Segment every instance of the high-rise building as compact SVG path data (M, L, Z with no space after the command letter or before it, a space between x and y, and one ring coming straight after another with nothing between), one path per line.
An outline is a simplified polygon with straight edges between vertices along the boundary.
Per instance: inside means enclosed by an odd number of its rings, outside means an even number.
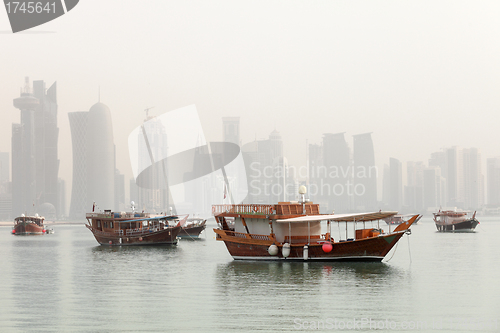
M488 158L487 161L487 201L488 205L495 206L500 206L500 157L496 157L492 158Z
M407 163L407 184L404 191L404 203L410 212L419 212L424 209L423 194L423 172L425 167L423 162L415 162L411 161Z
M423 179L424 185L423 189L424 195L424 206L429 210L433 211L439 208L445 204L445 199L446 183L445 179L441 175L441 171L440 167L436 166L430 166L424 169L423 174Z
M353 136L353 171L352 173L354 177L353 184L354 205L356 210L361 211L367 211L376 209L377 205L377 177L378 173L375 163L375 158L373 142L371 137L371 133L366 133Z
M101 209L114 209L115 196L114 192L115 166L115 150L111 114L110 110L105 104L98 102L91 107L88 114L87 159L87 173L88 177L87 194L87 207L91 207L94 201Z
M69 117L72 136L73 156L73 185L70 212L70 219L81 219L85 217L85 213L91 210L94 202L100 210L120 208L115 206L115 151L110 110L105 104L98 102L92 106L88 112L76 112L68 113Z
M72 139L73 167L72 180L72 190L69 217L75 220L84 219L86 211L88 213L90 208L87 204L87 155L88 115L88 111L82 112L72 112L68 113L69 120Z
M480 209L484 202L484 182L481 170L481 155L479 149L475 148L469 148L467 149L463 149L463 173L464 171L463 179L464 197L465 209L476 210Z
M12 208L12 198L10 176L10 158L8 152L0 152L0 219L7 220L11 218Z
M138 209L150 212L165 212L172 204L166 180L167 164L161 160L153 164L149 158L137 158L138 170L148 170L141 174L141 181L150 184L146 187L137 186L137 197L132 199L136 202ZM138 156L164 156L168 156L168 143L166 130L162 123L157 117L151 116L146 116L143 125L143 131L147 134L149 145L147 147L143 138L143 133L140 133L138 139Z
M33 94L29 85L29 79L26 77L25 86L19 98L14 99L14 106L21 110L21 124L13 124L12 131L12 183L13 203L12 212L15 217L23 213L30 214L35 214L41 205L53 207L58 216L60 207L56 207L59 202L58 170L59 172L58 147L57 106L56 82L47 90L43 81L33 81Z
M444 205L451 207L459 207L462 209L478 209L484 204L484 181L481 169L481 158L479 150L476 148L463 149L458 147L445 148L440 152L434 152L429 160L429 166L438 166L441 171L441 176L446 179L446 192Z
M402 163L398 160L394 158L390 158L389 167L389 175L390 179L389 184L389 205L391 210L399 211L401 209L403 201L402 192Z
M323 159L324 165L328 173L319 187L319 193L326 199L327 205L327 209L330 213L334 210L338 212L347 212L351 210L353 194L353 188L351 166L350 150L344 136L344 133L339 133L333 134L329 133L323 135Z
M463 157L463 150L455 146L445 150L446 162L446 174L443 176L446 178L447 190L447 206L453 206L464 207L465 201L464 180Z
M254 203L271 204L280 201L293 200L295 197L293 175L289 175L288 164L283 155L283 142L278 131L274 130L267 140L258 140L244 145L242 148L243 157L247 174L248 190L248 194L244 202L249 203Z
M230 142L235 144L240 145L240 118L238 117L224 117L222 118L223 122L223 141L226 142Z

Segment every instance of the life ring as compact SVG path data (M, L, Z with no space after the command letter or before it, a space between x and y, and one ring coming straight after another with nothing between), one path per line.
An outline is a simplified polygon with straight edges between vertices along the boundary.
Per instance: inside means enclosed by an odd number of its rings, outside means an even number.
M258 208L257 205L253 205L253 212L257 213L258 212Z
M141 237L139 237L139 241L142 241L144 239Z

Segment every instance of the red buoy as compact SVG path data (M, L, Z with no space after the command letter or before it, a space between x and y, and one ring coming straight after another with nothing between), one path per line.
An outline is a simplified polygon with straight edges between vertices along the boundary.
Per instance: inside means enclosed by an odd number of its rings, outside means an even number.
M322 250L326 253L328 253L332 251L333 247L333 245L329 242L324 242L322 246Z
M14 228L12 231L12 234L15 234L16 233Z

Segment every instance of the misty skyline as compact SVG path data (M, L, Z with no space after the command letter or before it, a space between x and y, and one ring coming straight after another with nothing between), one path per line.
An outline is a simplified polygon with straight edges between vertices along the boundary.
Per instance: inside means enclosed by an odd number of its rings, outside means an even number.
M99 99L110 108L117 153L117 167L129 180L132 176L126 136L145 118L144 109L151 107L150 114L157 115L188 105L196 104L207 141L220 141L222 137L222 117L241 117L241 139L243 143L265 138L276 128L284 140L284 154L292 165L299 167L306 164L306 143L319 143L323 134L345 132L346 137L371 132L375 151L375 163L380 171L392 156L400 161L428 161L432 153L453 146L481 148L483 176L487 158L500 156L497 140L496 117L500 104L498 95L500 75L500 27L497 22L500 6L497 2L450 1L446 2L300 1L232 2L228 1L154 2L140 5L118 1L103 2L87 0L62 17L23 33L11 34L6 11L0 11L0 36L5 51L0 54L2 69L0 92L0 109L2 113L0 151L10 153L11 123L19 123L19 112L11 103L18 96L25 76L47 82L57 82L60 171L58 175L66 181L66 193L71 193L71 141L68 113L89 110Z

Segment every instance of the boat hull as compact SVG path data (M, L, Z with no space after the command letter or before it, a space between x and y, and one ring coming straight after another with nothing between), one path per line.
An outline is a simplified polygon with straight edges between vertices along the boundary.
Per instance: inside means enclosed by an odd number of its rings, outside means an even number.
M469 232L474 230L475 228L479 223L478 219L473 218L464 221L447 224L436 222L436 227L439 232Z
M13 230L13 234L18 235L42 235L44 232L44 227L40 226L35 223L27 222L22 222L17 224L16 224Z
M132 246L137 245L141 246L146 245L172 245L177 244L177 237L182 227L179 226L167 228L159 231L151 232L145 232L128 235L121 235L104 232L94 229L92 226L86 225L88 229L92 232L96 240L100 245L123 246Z
M179 238L199 238L200 235L203 230L205 230L206 226L204 225L200 226L198 226L192 227L182 228L178 235Z
M275 244L278 248L278 255L270 255L268 251L269 247L273 242L271 241L243 238L227 235L223 230L217 229L213 229L217 234L217 238L224 242L231 256L236 260L260 260L313 261L381 261L402 236L404 231L369 238L332 243L333 247L330 252L325 252L322 247L323 243L308 244L308 253L306 259L304 256L304 244L290 244L290 253L288 257L283 257L283 244Z

